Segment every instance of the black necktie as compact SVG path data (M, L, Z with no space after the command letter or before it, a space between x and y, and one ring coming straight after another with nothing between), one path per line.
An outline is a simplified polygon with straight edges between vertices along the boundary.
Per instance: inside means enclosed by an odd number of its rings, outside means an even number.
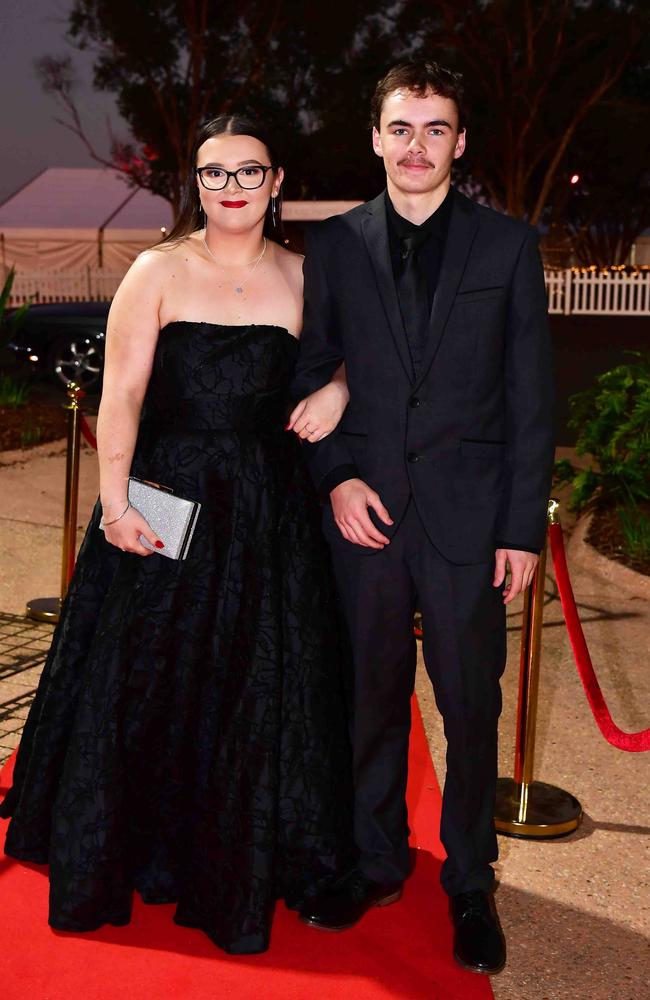
M427 233L415 233L400 240L401 250L401 267L397 280L397 289L401 312L416 377L419 371L429 323L429 312L426 280L417 258L417 250L427 237Z

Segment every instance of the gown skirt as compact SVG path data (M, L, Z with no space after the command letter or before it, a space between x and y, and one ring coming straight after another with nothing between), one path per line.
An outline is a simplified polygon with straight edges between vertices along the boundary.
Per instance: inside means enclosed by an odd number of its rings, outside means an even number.
M131 473L203 504L186 560L122 553L104 539L96 504L19 748L13 784L0 808L0 815L11 817L4 851L13 858L49 865L51 926L76 932L129 923L134 889L149 903L176 903L175 922L202 929L218 946L232 953L256 953L268 947L273 908L278 897L292 906L352 859L350 754L347 712L350 660L317 503L294 435L283 431L298 342L283 327L174 322L161 329L143 411Z

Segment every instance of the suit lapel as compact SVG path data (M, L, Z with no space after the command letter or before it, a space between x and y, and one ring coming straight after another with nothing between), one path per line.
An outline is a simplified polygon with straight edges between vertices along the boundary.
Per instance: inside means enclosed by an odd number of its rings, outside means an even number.
M478 227L477 213L470 200L455 192L444 254L430 320L429 331L424 350L421 370L417 381L419 385L423 381L434 360L440 345L451 308L457 292Z
M366 212L363 217L361 225L363 237L372 263L379 294L394 342L409 381L413 381L413 367L400 311L393 273L388 241L387 223L384 197L383 193L366 205Z

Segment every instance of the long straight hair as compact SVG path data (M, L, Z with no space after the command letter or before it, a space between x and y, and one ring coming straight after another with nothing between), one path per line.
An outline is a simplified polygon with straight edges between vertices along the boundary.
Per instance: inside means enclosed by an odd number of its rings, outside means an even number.
M203 228L202 211L195 171L198 150L206 140L221 135L239 135L250 136L258 140L266 147L273 173L277 172L279 164L276 148L262 125L251 117L240 114L222 114L203 123L197 131L192 147L189 168L182 193L179 215L172 229L158 246L163 248L165 244L180 241L199 229ZM263 231L264 236L281 244L283 243L282 213L282 186L275 201L275 219L270 201L265 215Z

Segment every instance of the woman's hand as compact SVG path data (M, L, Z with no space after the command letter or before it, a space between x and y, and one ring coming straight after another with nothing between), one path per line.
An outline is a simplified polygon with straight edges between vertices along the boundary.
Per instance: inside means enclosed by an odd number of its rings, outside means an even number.
M156 549L164 549L164 544L152 530L145 518L134 508L130 507L125 514L114 523L105 527L104 532L106 538L109 543L124 551L146 556L154 554L152 550L145 547L139 539L140 534Z
M294 431L301 439L316 442L322 440L334 430L340 421L349 400L349 393L345 381L334 380L299 402L292 412L286 429Z

